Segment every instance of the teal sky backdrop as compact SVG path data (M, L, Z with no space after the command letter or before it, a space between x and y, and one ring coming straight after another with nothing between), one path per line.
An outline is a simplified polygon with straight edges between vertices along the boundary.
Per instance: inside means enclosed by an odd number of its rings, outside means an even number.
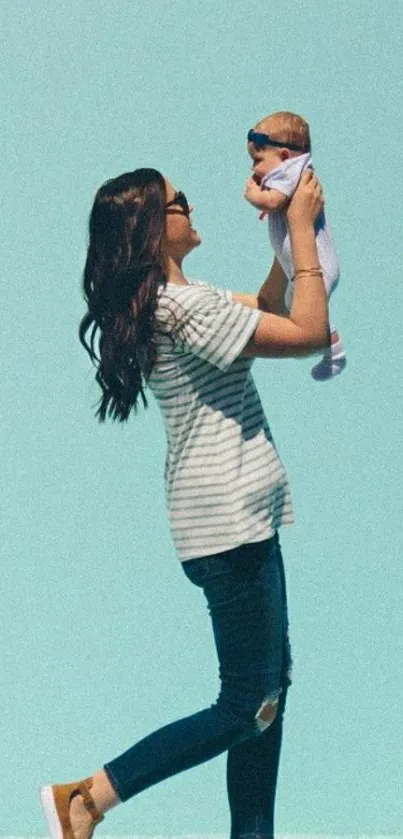
M77 325L84 311L81 288L88 216L96 188L106 179L140 166L154 166L188 194L204 244L188 259L188 274L236 291L253 292L260 287L272 259L265 227L241 195L249 169L245 140L247 129L270 111L286 108L303 114L311 124L315 166L322 181L342 267L341 281L331 303L331 315L345 341L349 367L334 383L315 383L309 375L311 360L257 360L255 376L280 454L290 474L297 523L281 533L287 571L295 668L287 715L277 810L278 833L395 834L402 831L402 582L402 219L402 3L397 0L274 3L196 0L29 2L2 0L3 61L2 226L1 433L2 453L1 760L0 834L45 835L36 787L87 775L156 727L212 703L219 688L212 634L202 596L185 578L173 551L163 500L164 431L155 401L125 426L99 425L92 416L98 393L88 359L77 341ZM152 788L111 813L99 834L227 833L229 824L225 787L225 756Z

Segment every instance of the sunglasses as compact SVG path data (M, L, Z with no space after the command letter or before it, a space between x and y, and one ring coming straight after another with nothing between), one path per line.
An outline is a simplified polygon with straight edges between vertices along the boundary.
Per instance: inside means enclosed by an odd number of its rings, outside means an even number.
M267 134L254 131L254 129L250 129L247 136L247 140L255 145L256 148L260 149L268 146L286 148L293 151L307 152L306 148L300 145L275 140Z
M174 198L165 205L166 211L176 206L180 207L185 215L188 217L190 216L190 209L189 204L185 195L182 191L178 191L180 192L176 192ZM171 209L170 212L175 213L175 209Z

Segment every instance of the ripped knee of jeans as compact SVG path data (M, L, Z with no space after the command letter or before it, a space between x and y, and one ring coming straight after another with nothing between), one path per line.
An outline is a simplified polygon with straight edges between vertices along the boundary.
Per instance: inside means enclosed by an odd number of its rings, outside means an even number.
M277 695L267 698L263 701L255 717L257 727L259 732L263 732L272 724L276 717L278 707L279 697L280 696Z

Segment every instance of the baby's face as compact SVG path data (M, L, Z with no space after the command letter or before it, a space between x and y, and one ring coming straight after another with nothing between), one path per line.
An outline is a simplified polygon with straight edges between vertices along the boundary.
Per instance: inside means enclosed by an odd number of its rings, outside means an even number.
M252 161L252 170L256 181L259 183L264 176L280 165L283 161L280 148L278 148L267 146L261 149L256 149L252 143L248 143L248 151Z

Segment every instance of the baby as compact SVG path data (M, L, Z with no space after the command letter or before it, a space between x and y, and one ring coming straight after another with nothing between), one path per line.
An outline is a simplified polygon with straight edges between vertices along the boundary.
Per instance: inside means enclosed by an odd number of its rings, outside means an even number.
M286 217L285 208L297 185L304 170L312 167L309 126L302 117L288 112L276 112L260 121L248 134L248 151L253 161L253 177L249 179L243 196L254 206L262 211L258 218L262 219L267 213L270 240L277 259L288 280L285 298L285 306L290 312L293 290L292 278L294 274L289 233ZM319 259L328 298L337 286L339 279L339 267L330 227L322 210L315 223L316 239ZM338 332L330 325L331 345L319 363L312 369L311 374L315 380L327 380L341 373L346 365L346 357Z

